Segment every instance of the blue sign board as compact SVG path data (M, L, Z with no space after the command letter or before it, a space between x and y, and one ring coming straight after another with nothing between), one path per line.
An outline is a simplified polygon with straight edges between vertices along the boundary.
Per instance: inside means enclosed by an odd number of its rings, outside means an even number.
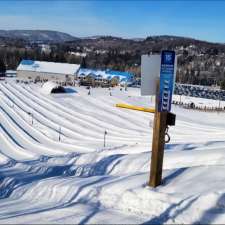
M165 111L169 112L171 109L172 96L173 92L174 81L174 77L175 57L175 52L173 51L169 51L165 50L167 51L162 51L161 55L161 59L160 78L160 87L159 100L158 111L161 112Z

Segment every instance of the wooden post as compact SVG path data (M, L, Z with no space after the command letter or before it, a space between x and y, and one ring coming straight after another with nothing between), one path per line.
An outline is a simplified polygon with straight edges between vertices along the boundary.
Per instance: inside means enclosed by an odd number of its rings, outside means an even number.
M159 96L159 81L157 81L156 97L155 108L154 124L153 133L152 147L151 164L150 178L149 182L149 186L154 187L155 187L161 184L162 177L163 159L164 153L165 137L165 133L167 125L167 112L159 112L158 110Z
M59 133L58 131L59 135L59 143L61 140L61 126L59 126Z
M31 113L32 121L32 126L33 124L33 113Z
M106 145L106 137L107 131L105 129L104 136L104 148Z

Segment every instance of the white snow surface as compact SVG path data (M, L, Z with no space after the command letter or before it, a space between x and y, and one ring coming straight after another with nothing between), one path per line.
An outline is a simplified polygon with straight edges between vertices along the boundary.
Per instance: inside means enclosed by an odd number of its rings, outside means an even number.
M138 224L144 223L149 224L204 224L208 223L225 224L225 146L225 112L204 112L173 106L172 111L177 114L176 126L170 128L171 141L165 148L162 185L154 189L148 186L151 152L153 114L114 107L116 103L124 103L147 107L154 106L154 98L140 96L140 88L130 88L126 91L115 88L111 91L112 97L108 89L98 88L91 89L91 96L84 87L75 87L76 92L68 94L43 95L38 84L18 84L10 80L0 82L0 142L0 223L44 224ZM182 101L192 101L199 105L217 106L218 101L187 97L183 97ZM106 140L106 147L102 147L105 129L107 131ZM225 102L220 102L221 106L225 106ZM180 96L174 96L175 101Z

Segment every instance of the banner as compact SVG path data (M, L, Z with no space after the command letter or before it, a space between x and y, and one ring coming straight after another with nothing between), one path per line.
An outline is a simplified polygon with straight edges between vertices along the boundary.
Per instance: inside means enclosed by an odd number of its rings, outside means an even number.
M174 84L174 80L175 74L174 76L175 70L175 52L173 51L169 51L165 50L167 51L162 51L161 55L161 59L160 78L160 89L159 98L158 111L161 112L165 111L169 112L171 109L172 96L173 92Z

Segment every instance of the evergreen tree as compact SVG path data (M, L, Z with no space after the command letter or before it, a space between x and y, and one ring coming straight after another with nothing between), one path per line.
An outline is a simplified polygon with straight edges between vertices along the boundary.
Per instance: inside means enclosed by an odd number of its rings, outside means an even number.
M82 57L81 68L87 68L86 63L85 57Z
M222 90L225 90L225 81L224 79L221 83L221 85L220 85Z
M5 76L6 68L4 61L1 59L0 60L0 76Z

